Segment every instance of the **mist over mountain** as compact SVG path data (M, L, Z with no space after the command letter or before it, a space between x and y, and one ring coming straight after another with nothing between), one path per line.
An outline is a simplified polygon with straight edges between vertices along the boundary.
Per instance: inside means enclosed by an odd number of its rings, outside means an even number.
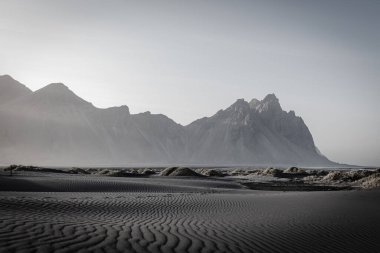
M199 119L186 126L180 125L164 115L148 113L130 114L128 106L115 107L104 109L97 108L79 97L63 84L54 83L34 92L9 76L0 76L0 164L20 163L27 164L71 166L78 165L141 165L153 164L157 165L178 164L241 165L278 165L327 166L335 164L321 154L316 147L311 134L303 120L292 111L284 112L275 94L269 94L262 100L253 99L249 102L239 99L225 110L221 110L211 117Z

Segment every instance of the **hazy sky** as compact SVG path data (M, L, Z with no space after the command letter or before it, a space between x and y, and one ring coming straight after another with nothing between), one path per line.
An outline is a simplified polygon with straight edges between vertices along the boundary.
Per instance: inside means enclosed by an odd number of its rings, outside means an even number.
M44 0L0 0L0 74L9 74L35 91L51 82L63 82L81 97L101 108L126 104L132 113L147 111L165 114L181 124L185 124L204 116L209 116L233 103L238 98L263 98L266 94L275 92L285 110L295 110L297 115L301 115L312 133L318 148L331 160L346 163L380 166L380 0L270 0L224 1L220 0L162 1L148 1Z

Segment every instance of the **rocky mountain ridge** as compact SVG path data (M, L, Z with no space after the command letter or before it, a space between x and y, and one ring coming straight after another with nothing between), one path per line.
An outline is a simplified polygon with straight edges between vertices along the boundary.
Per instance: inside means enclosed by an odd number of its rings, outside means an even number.
M295 115L294 111L284 112L275 94L269 94L262 100L253 99L249 102L239 99L228 108L218 111L215 115L197 120L186 126L180 125L164 115L146 113L130 114L128 106L100 109L79 97L63 84L55 83L33 92L9 76L0 76L0 157L0 161L3 165L14 163L69 166L80 165L139 165L158 164L251 165L274 165L331 166L335 165L320 153L315 146L311 133L301 118Z

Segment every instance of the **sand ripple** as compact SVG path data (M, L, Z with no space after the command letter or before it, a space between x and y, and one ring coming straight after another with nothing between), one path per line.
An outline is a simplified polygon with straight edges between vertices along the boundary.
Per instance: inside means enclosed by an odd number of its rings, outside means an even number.
M380 245L380 206L373 200L380 196L379 192L260 193L235 189L235 185L224 182L216 182L184 180L154 181L136 181L132 184L133 179L103 182L108 187L99 185L101 189L122 184L123 191L83 192L69 192L77 186L75 180L65 179L60 184L72 183L60 192L0 192L0 252L168 252L378 252ZM83 185L95 183L90 181L82 181Z

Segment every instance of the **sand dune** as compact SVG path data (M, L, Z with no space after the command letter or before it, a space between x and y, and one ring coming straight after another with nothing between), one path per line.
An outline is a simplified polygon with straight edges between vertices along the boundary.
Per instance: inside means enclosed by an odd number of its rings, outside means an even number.
M380 247L380 218L379 191L303 192L268 192L247 190L235 183L224 180L189 178L118 178L63 175L0 177L0 252L189 252L377 252Z
M243 187L239 184L231 181L224 180L189 178L185 180L180 180L177 178L162 178L158 177L148 178L126 178L94 176L90 176L46 174L38 175L40 173L30 173L34 176L0 177L0 191L44 192L138 192L162 192L166 193L177 192L206 192L212 189L226 190L231 189L239 189Z

